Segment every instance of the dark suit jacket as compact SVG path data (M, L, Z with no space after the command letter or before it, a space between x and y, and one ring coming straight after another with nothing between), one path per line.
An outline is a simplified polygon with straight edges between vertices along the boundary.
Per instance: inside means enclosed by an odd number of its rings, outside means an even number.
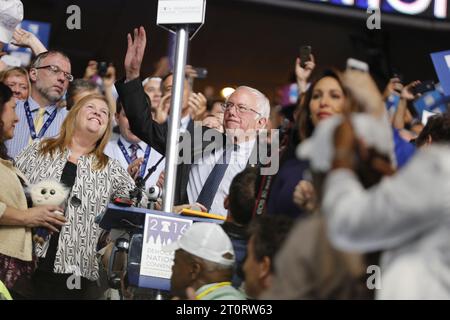
M147 102L146 95L143 89L140 79L136 79L126 83L122 80L117 81L115 85L129 122L131 131L143 141L162 154L166 155L166 145L168 133L168 126L167 122L163 124L158 123L152 119L151 110ZM188 203L187 188L189 178L189 174L192 164L195 160L207 155L204 151L207 146L214 142L214 147L209 147L208 150L218 150L223 148L223 143L226 142L225 138L220 141L204 141L201 138L201 144L195 146L195 141L193 137L194 127L193 122L191 121L185 134L189 133L192 137L191 142L191 159L190 163L182 163L178 165L176 179L174 203L175 205ZM201 127L202 137L204 131L211 128ZM181 134L181 139L183 139L184 134Z

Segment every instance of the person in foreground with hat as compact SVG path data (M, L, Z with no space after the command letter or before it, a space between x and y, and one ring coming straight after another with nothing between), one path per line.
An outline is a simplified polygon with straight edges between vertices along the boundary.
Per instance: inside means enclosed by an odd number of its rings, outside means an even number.
M12 40L15 28L22 22L23 18L23 5L20 0L0 0L0 56L5 55L5 52L1 52L5 44L8 44ZM1 60L0 61L0 71L2 71L8 67L8 64Z
M449 161L450 153L448 143L439 143L421 149L407 165L395 175L385 179L378 185L370 189L363 189L355 177L352 151L355 144L354 131L347 121L338 127L334 136L334 154L332 170L328 175L325 185L325 194L322 207L327 218L330 237L335 246L347 250L362 252L383 251L380 265L382 273L380 281L381 289L376 292L377 299L450 299L450 294L449 231L450 225L449 221L450 203L448 199L450 171Z
M233 266L235 262L233 247L230 239L219 225L212 223L208 223L198 222L193 224L187 232L176 242L166 247L166 251L176 250L175 253L174 263L172 267L171 288L171 292L174 296L184 299L188 298L186 291L190 287L195 290L195 298L198 300L245 300L245 296L231 285L231 281L233 273Z

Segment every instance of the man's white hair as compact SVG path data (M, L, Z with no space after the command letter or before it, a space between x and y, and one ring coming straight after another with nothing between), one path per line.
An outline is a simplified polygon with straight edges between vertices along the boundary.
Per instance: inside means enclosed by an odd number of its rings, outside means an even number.
M260 112L262 116L260 117L268 119L270 115L270 103L267 97L262 93L258 90L248 86L240 86L235 90L244 89L250 92L255 96L257 100L258 112Z
M148 77L142 81L142 85L145 86L149 81L154 80L158 81L159 84L162 80L160 77Z

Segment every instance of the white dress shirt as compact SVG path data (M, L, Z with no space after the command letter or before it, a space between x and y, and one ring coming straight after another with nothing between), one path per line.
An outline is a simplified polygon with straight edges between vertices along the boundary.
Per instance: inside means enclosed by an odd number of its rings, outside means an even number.
M127 141L120 135L115 135L108 143L105 149L104 153L110 157L110 158L118 160L123 168L127 169L129 165L118 144L119 138L128 152L128 154L131 159L131 152L130 145L132 144ZM155 185L158 180L160 173L164 170L165 166L165 158L158 166L156 170L149 178L146 182L145 189L147 192L150 187ZM151 149L150 154L145 171L144 178L147 173L149 168L150 168L158 162L162 155L158 152L152 148ZM145 142L141 141L138 143L139 147L137 151L137 158L144 158L147 145Z
M186 117L181 118L180 123L180 133L182 133L186 132L190 121L191 121L191 119L190 115L184 116Z
M235 176L246 168L249 159L254 147L256 140L254 139L240 144L237 151L233 150L231 152L230 163L227 168L217 192L214 198L209 212L227 217L227 211L224 207L224 198L228 195L231 182ZM209 175L213 169L216 163L221 157L223 153L222 150L218 150L218 151L205 157L202 163L193 164L189 175L189 179L187 189L189 203L195 203Z
M376 291L377 299L450 299L450 147L435 145L422 150L401 170L393 177L383 179L378 185L366 190L362 186L353 172L345 169L332 171L327 177L322 208L327 218L330 239L337 248L348 251L366 252L384 250L381 261L381 289Z

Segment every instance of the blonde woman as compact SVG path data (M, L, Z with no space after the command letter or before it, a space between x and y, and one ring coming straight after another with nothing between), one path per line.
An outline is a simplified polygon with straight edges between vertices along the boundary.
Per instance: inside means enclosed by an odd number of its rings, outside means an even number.
M54 299L95 299L101 294L95 282L98 278L98 265L96 257L96 247L100 229L94 221L97 216L104 213L109 202L116 197L126 197L135 186L133 180L117 161L107 157L103 152L111 134L112 111L103 95L90 94L77 102L69 112L61 127L59 136L35 142L22 152L16 159L16 165L32 184L47 179L54 179L61 182L71 189L65 211L66 224L61 228L60 233L54 233L44 245L37 245L38 267L32 279L36 292L34 298ZM73 274L81 276L81 281L76 280Z
M15 98L19 100L27 100L29 96L30 86L30 81L28 75L27 69L20 67L13 67L0 72L0 81L7 85L12 91Z

